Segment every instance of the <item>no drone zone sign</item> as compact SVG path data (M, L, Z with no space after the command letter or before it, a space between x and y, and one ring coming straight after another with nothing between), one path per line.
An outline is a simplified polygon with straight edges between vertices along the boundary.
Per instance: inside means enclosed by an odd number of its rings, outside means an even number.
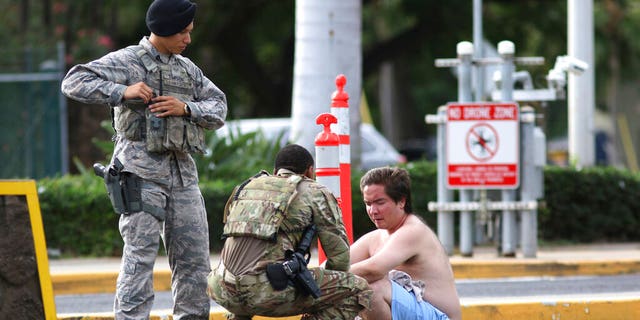
M519 184L519 111L517 103L449 103L447 107L446 143L447 183L448 188L456 189L460 188L477 189L516 189Z

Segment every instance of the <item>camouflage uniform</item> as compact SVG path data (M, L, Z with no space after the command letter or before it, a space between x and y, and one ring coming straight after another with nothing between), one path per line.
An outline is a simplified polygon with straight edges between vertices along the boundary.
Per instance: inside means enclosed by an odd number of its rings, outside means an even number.
M372 291L368 287L366 280L348 272L349 266L349 246L340 211L335 198L327 188L306 177L296 187L290 199L288 194L284 200L289 203L277 230L275 241L249 236L231 236L226 239L221 255L220 265L208 277L208 292L212 299L229 311L228 319L251 319L252 315L277 317L304 314L303 319L353 319L364 307L369 308ZM281 291L275 291L267 280L265 269L268 263L283 262L286 250L295 250L302 237L303 230L312 222L317 226L319 239L327 256L326 268L309 268L322 293L318 299L302 294L291 286ZM231 196L224 213L229 214L224 234L228 234L227 226L230 220L242 221L243 217L234 217L234 202L260 198L257 194L262 193L266 199L277 198L262 191L269 185L285 189L283 181L294 176L293 172L286 169L280 169L276 176L263 176L254 179L243 187L243 192ZM269 225L269 221L244 221L249 235L251 228L256 229ZM251 211L263 211L259 200L255 206L245 205L245 215L251 215ZM266 204L278 207L277 203ZM255 216L252 220L261 220Z
M174 319L209 319L210 302L206 294L206 278L210 271L208 225L203 199L199 189L196 165L189 152L177 151L151 152L147 150L145 139L135 139L121 131L124 112L129 111L123 104L123 95L127 86L143 81L159 93L158 83L161 75L164 86L163 95L171 95L187 103L192 114L184 119L201 128L215 130L223 125L227 110L225 95L188 59L180 55L162 55L152 45L145 36L138 45L121 49L89 63L75 66L68 73L62 83L62 91L66 96L84 103L110 105L114 112L115 146L112 164L116 158L124 165L123 171L133 173L141 178L143 211L120 216L119 228L124 242L122 262L118 278L114 308L117 319L137 319L148 318L154 299L152 271L158 252L160 237L163 239L172 272L172 286L174 305ZM158 68L151 70L142 62L143 56Z

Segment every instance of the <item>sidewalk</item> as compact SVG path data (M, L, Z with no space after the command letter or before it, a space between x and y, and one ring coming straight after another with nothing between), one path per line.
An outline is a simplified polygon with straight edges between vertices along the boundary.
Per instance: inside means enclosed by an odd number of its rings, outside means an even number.
M523 258L519 252L515 258L498 257L495 247L475 247L472 258L454 255L450 258L456 279L530 277L635 274L640 273L640 243L626 243L624 244L606 244L566 246L540 247L536 258ZM520 300L506 300L499 302L488 303L480 301L463 302L463 314L465 319L500 319L557 318L561 315L570 319L585 318L579 315L589 315L588 319L640 319L640 296L623 297L592 295L587 294L573 301L560 297L552 301ZM76 259L53 259L49 261L54 295L67 294L112 293L115 288L115 283L120 262L118 258L99 258L91 259L80 258ZM156 291L170 291L170 271L166 257L159 257L156 263L154 277L154 286ZM224 319L222 310L212 310L211 319ZM218 264L219 255L211 255L212 268ZM58 319L76 319L59 315ZM99 319L109 319L107 315L100 315ZM95 319L88 317L82 319Z
M498 256L495 248L491 247L474 248L474 256L469 258L455 255L450 258L456 279L543 276L601 275L610 275L636 273L640 273L640 243L624 243L620 244L602 244L542 247L538 250L536 258L523 258L519 251L515 258L504 258Z

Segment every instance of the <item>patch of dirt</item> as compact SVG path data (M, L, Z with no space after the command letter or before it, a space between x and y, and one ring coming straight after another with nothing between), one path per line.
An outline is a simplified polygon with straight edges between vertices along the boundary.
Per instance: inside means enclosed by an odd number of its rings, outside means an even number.
M25 196L0 196L0 320L9 319L25 320L29 319L44 319L44 310L40 286L32 232L28 208Z

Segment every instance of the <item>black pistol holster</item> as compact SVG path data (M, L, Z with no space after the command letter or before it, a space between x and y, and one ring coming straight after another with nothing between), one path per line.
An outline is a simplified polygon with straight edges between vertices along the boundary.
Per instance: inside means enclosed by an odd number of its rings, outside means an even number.
M134 212L143 211L143 206L141 196L141 185L142 179L133 173L127 172L121 172L124 167L120 161L116 158L112 166L106 168L100 163L93 164L94 173L98 176L103 178L105 183L110 200L116 213L121 214L129 214Z
M319 298L321 295L321 290L317 285L311 273L307 268L310 256L309 249L316 232L316 226L312 224L305 229L302 238L296 251L287 250L285 257L285 261L281 263L272 263L267 266L267 277L273 289L277 291L285 289L289 285L295 286L298 291L304 295L310 295L314 298Z

